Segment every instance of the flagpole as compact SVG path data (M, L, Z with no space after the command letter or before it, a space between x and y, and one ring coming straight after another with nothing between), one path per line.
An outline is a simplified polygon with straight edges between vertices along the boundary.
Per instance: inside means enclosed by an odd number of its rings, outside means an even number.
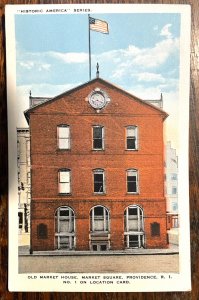
M89 43L89 80L91 80L91 49L90 34L90 14L88 14L88 29Z

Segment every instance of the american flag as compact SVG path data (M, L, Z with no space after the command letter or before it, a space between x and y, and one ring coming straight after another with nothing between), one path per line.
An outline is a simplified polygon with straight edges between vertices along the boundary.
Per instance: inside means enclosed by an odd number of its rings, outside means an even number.
M107 34L109 33L108 28L108 23L105 21L104 21L90 17L89 18L90 30L92 30Z

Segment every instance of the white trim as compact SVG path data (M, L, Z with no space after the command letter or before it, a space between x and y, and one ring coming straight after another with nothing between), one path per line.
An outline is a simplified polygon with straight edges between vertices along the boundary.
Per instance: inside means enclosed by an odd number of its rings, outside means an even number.
M127 125L125 128L125 149L128 151L134 151L138 150L138 126L136 125ZM132 138L135 137L135 148L131 149L128 148L128 138L130 139L134 139ZM134 130L134 136L132 136L132 137L128 135L128 130L129 130L132 129Z
M55 240L55 248L57 249L61 249L61 237L65 237L68 238L69 242L69 250L71 250L75 248L76 244L75 225L75 214L73 210L73 209L68 206L61 206L56 209L54 218L55 222L55 234L54 232ZM65 210L69 212L69 214L68 218L63 218L66 220L63 220L69 222L69 227L68 231L64 232L60 232L60 221L64 219L60 216L60 212L61 210ZM57 233L56 230L56 226L57 228ZM57 244L56 241L56 237L57 239Z
M58 172L58 193L61 194L71 194L71 170L67 168L61 168L63 169L59 169ZM60 174L62 173L68 173L69 179L69 181L65 181L61 182L60 179ZM65 192L61 191L61 185L65 186L64 187L64 191ZM67 191L68 189L68 193Z
M96 169L91 170L93 171L93 190L94 194L105 194L106 192L105 177L105 170L100 168ZM95 174L102 174L103 176L103 189L102 193L101 191L96 192L95 189Z
M71 148L71 130L70 125L64 124L60 124L58 125L57 126L57 148L61 150L70 150ZM66 132L66 136L62 137L60 137L60 128L66 128L69 130L67 131ZM64 140L67 141L68 145L67 147L62 147L60 144L60 140Z
M105 150L105 130L103 125L93 125L92 128L92 150L98 151L102 151ZM102 142L102 148L95 148L94 145L94 139L97 139L95 138L94 137L94 128L101 128L102 130L102 140L101 138Z
M138 248L142 247L142 244L144 247L144 235L145 237L144 228L143 209L138 205L129 205L129 206L125 208L124 213L125 228L126 230L124 232L124 236L126 236L126 248ZM137 227L137 231L135 230L131 231L130 229L129 231L129 209L132 208L136 208L137 214L137 219L136 219L138 223ZM129 238L131 235L136 236L138 236L138 247L130 247L129 245L130 243Z
M138 170L133 168L130 168L126 170L126 184L127 194L139 194L139 175ZM136 191L134 192L129 192L128 189L128 172L134 172L136 177Z

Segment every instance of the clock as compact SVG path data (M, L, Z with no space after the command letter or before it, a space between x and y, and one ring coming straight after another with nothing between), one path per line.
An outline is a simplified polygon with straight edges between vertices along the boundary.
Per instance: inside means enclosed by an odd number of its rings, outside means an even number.
M107 96L105 92L97 88L89 95L88 99L90 104L90 105L94 108L98 110L102 109L110 100Z

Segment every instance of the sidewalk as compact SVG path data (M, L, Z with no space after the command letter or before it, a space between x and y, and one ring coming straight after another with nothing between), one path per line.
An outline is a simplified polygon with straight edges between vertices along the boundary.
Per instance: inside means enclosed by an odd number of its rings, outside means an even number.
M111 251L103 251L99 252L95 251L72 251L64 250L44 251L35 251L30 255L29 250L29 246L19 246L19 256L70 256L107 256L120 255L118 256L125 255L166 255L179 254L179 250L177 246L173 245L170 245L169 248L165 249L145 249L141 248L137 249L114 251L110 250Z

